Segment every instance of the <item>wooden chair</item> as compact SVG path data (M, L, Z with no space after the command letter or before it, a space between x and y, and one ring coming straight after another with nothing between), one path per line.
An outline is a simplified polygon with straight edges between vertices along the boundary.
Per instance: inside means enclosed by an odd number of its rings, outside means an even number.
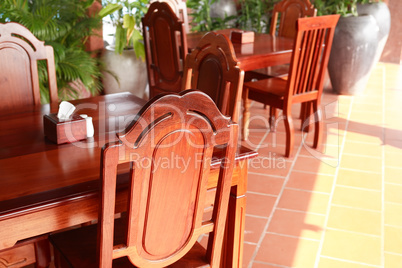
M294 39L296 35L296 25L297 19L305 17L312 17L316 16L317 10L315 9L313 4L311 4L309 0L282 0L274 5L272 13L271 21L270 26L270 34L274 36L286 37ZM259 79L271 77L284 77L288 75L289 71L289 65L288 64L282 65L273 66L246 73L246 81L250 81L255 78L255 79Z
M0 91L1 95L0 102L0 112L3 113L11 112L18 108L30 107L40 105L40 91L38 73L38 60L46 60L48 77L50 101L52 103L58 103L58 98L53 49L51 46L46 46L43 41L38 40L27 28L17 23L9 22L10 23L0 24Z
M232 43L225 35L217 34L211 31L201 39L197 46L186 58L183 81L183 90L192 88L200 90L208 94L215 102L222 113L231 117L234 122L238 122L241 105L241 95L244 77L244 71L239 68L239 63L236 59Z
M294 131L291 112L292 104L297 103L305 103L312 104L315 118L315 125L314 148L317 148L321 137L321 122L319 109L325 74L330 53L334 30L340 15L333 15L329 16L324 16L298 19L297 24L297 33L293 51L288 80L284 80L280 78L270 78L252 82L246 82L244 85L243 97L245 105L243 117L243 138L247 139L248 132L249 110L249 104L250 100L258 101L270 106L270 123L272 128L275 124L275 119L273 116L276 108L283 110L284 121L286 130L286 156L289 157L292 151L294 142Z
M146 62L148 75L148 79L150 91L150 98L162 93L166 93L180 92L183 73L183 67L185 56L188 52L186 34L183 22L179 19L171 8L167 2L153 2L150 6L146 15L142 18L144 42L146 54Z
M0 24L0 113L5 114L12 113L16 110L20 111L35 106L40 105L40 93L38 73L38 60L46 60L48 74L50 102L54 105L58 103L57 89L53 50L52 46L45 46L43 41L38 40L27 28L20 24L12 22ZM50 253L49 244L47 240L47 235L41 236L21 241L11 248L0 251L0 266L4 265L8 267L20 267L35 263L37 267L47 267L50 263Z
M199 91L190 90L179 94L161 95L148 102L123 133L119 133L117 141L105 145L102 150L101 165L101 196L98 232L95 225L52 235L50 239L54 246L56 255L66 267L111 267L113 262L113 267L132 267L130 263L138 267L197 267L209 264L212 267L219 267L234 161L237 144L237 124L231 122L230 118L223 116L214 103L207 95ZM118 164L131 163L130 179L131 183L128 193L128 205L126 215L114 223L115 211L116 171ZM225 159L221 164L212 217L206 221L202 220L204 211L212 153L216 147L223 151ZM204 233L209 233L208 245L206 250L196 240ZM188 164L186 168L180 166L181 160ZM98 251L96 251L96 233L98 233ZM113 230L117 231L113 240Z
M152 3L157 1L161 2L165 2L169 4L169 5L175 13L176 15L184 24L185 29L186 33L189 33L190 32L188 16L187 7L186 2L182 0L151 0L150 3Z

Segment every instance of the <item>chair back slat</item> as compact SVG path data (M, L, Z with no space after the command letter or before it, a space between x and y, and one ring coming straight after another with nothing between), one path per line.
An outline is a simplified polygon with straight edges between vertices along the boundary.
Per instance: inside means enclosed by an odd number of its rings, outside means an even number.
M235 56L233 45L229 39L223 35L212 32L205 35L200 41L195 49L188 55L186 59L182 90L191 89L197 89L202 91L209 95L215 102L222 113L231 117L234 122L237 122L239 115L239 111L241 103L241 96L244 77L244 71L240 69L239 64Z
M162 92L179 92L181 88L184 58L187 53L187 41L183 23L176 15L167 2L153 2L150 6L147 13L142 19L144 40L149 85L151 98Z
M299 19L297 24L298 32L295 42L294 51L292 57L288 85L290 91L288 95L288 99L291 100L292 96L300 95L315 92L318 94L322 93L324 73L327 66L329 55L331 49L333 36L338 16L323 16L319 17L306 19Z
M233 168L235 152L237 147L237 125L231 122L230 118L223 116L209 96L200 91L190 90L179 94L161 95L148 102L124 132L118 134L118 142L107 144L102 150L102 196L99 235L99 257L102 267L110 267L113 258L127 256L136 267L164 267L177 261L189 251L201 234L211 232L205 257L212 267L219 267ZM113 244L114 210L116 175L117 165L131 162L131 181L129 189L127 216L127 239L120 244ZM203 221L210 167L214 149L218 147L223 150L226 157L221 164L213 211L212 220Z
M50 46L45 46L43 41L38 40L29 30L22 25L12 22L0 24L0 91L2 96L0 99L0 113L6 113L17 108L31 107L40 104L40 90L38 72L38 60L45 60L47 64L49 94L51 103L58 103L58 98L53 48Z

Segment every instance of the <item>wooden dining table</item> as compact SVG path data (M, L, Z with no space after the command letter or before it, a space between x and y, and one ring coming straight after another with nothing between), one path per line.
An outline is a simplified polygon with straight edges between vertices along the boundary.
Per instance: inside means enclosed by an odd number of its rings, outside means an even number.
M76 114L85 114L93 118L95 137L72 143L58 145L48 140L44 135L43 116L57 111L58 107L44 105L13 112L7 115L0 115L0 250L11 247L21 240L90 222L98 218L100 157L101 149L104 144L116 140L116 133L123 130L134 118L137 113L146 102L130 93L118 93L71 101L76 107ZM247 176L247 160L257 155L252 150L239 146L233 178L224 251L223 267L242 267L243 238L245 216ZM126 194L128 183L128 168L122 167L118 176L116 214L125 210ZM209 185L212 189L217 184L220 156L218 151L211 167Z
M262 68L278 65L290 63L294 42L294 40L290 38L273 36L265 33L255 33L254 42L241 44L241 43L232 42L237 60L239 60L240 68L245 71L250 71ZM195 32L187 34L187 45L189 50L193 50L197 45L200 40L207 32ZM232 31L241 31L238 29L221 29L214 32L225 35L230 38Z

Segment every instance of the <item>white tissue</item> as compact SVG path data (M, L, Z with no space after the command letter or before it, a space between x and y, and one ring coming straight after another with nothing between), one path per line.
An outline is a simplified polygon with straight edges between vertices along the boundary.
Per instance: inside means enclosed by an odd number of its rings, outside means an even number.
M74 105L66 101L62 101L59 106L59 110L57 116L59 119L63 120L70 119L71 116L76 108Z
M93 137L94 135L94 129L92 119L92 117L89 117L85 114L81 114L80 116L86 120L87 137Z

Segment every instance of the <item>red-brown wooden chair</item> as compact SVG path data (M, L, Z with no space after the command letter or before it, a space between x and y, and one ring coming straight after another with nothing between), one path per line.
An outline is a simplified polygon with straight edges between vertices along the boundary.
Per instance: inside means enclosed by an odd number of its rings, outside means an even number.
M96 225L68 231L49 236L56 251L56 259L62 259L59 263L69 267L112 267L122 267L163 267L171 265L175 267L219 267L234 161L237 144L237 124L231 122L230 118L222 115L214 103L206 94L199 91L192 90L181 93L161 95L148 102L124 132L117 135L118 141L107 144L102 148L101 169L100 213L98 222L98 250L96 255ZM221 165L212 216L211 220L203 221L204 208L207 203L206 198L208 180L212 154L216 146L223 150L225 158ZM117 165L131 162L130 183L127 200L128 204L126 215L115 223L115 198ZM205 250L196 240L204 233L209 233L208 245ZM177 158L188 163L185 169L176 162ZM112 239L114 230L121 234Z
M183 73L183 66L185 57L188 52L187 45L186 33L183 22L179 19L171 8L167 2L153 2L149 7L147 14L142 19L143 31L149 87L150 91L150 98L162 93L169 93L180 92Z
M53 48L50 46L45 46L43 41L38 40L27 28L20 24L13 22L0 24L0 113L7 114L32 108L34 106L40 105L41 101L38 73L38 60L46 60L48 74L50 102L53 104L58 104L57 87L54 60ZM20 267L35 263L37 267L47 267L50 262L50 250L46 235L37 237L18 242L14 247L0 251L0 266L3 264L8 267Z
M186 58L183 81L183 90L192 88L200 90L208 94L215 102L222 113L231 117L234 122L238 122L241 105L241 95L244 77L244 71L240 69L239 64L235 56L233 45L229 39L224 35L214 33L210 32L201 39L197 46Z
M164 2L168 3L177 16L184 24L185 31L188 33L190 32L188 17L188 15L186 1L180 0L159 0L159 3L160 2ZM152 3L158 1L158 0L151 0L150 3Z
M317 10L315 9L313 4L311 4L309 0L282 0L274 5L271 17L270 28L270 34L274 36L285 37L294 39L296 35L296 25L297 19L305 17L312 17L316 16ZM246 72L246 81L251 81L251 79L261 79L271 77L283 77L288 75L289 69L289 65L279 65L265 68L254 71Z
M50 100L51 103L57 103L58 101L56 77L53 48L50 46L45 46L43 41L38 40L26 27L17 23L9 22L10 23L0 24L0 91L1 95L0 102L0 112L5 113L12 112L17 109L30 107L40 105L41 101L38 73L38 60L46 60L47 64L48 80Z
M270 115L276 114L275 109L282 109L286 131L286 156L289 157L292 151L294 142L294 131L291 113L292 105L296 103L307 103L312 105L315 119L315 130L314 143L313 147L317 148L321 138L321 121L319 108L323 87L325 73L331 48L334 30L340 15L332 15L330 16L324 16L298 19L297 24L297 31L288 80L284 80L280 78L270 78L252 82L246 82L244 85L243 97L245 105L243 116L243 138L247 139L248 132L249 110L249 104L250 100L258 101L270 106ZM275 123L275 119L271 116L270 120L271 128Z

